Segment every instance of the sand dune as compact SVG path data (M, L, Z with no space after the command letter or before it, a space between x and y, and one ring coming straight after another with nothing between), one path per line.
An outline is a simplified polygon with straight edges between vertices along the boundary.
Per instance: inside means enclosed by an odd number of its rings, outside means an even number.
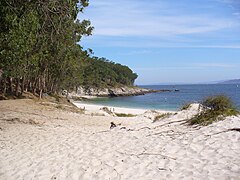
M175 114L171 117L152 123L152 120L140 114L135 117L124 118L107 116L92 116L68 111L50 106L46 106L31 100L14 100L10 101L0 101L0 179L4 180L19 179L96 179L135 179L139 180L154 179L239 179L240 175L240 133L235 131L224 131L227 129L240 127L240 117L230 117L223 121L215 123L206 127L191 127L187 126L180 121L190 115L186 111ZM109 129L110 121L120 125L115 128Z

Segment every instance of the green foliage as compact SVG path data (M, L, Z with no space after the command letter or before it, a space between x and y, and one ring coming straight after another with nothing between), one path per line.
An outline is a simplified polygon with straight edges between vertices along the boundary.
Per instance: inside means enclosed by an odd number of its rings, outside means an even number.
M47 1L37 0L32 1L24 0L19 1L11 0L0 0L0 70L4 72L0 78L0 92L18 93L20 89L22 94L25 90L41 95L43 92L52 93L65 89L73 89L81 85L98 87L109 86L114 86L118 84L129 85L133 83L137 76L128 67L113 63L103 58L90 57L91 50L86 51L79 45L82 37L91 35L93 28L89 20L77 20L77 15L81 16L84 8L88 6L88 0L51 0Z
M231 99L223 95L221 95L217 96L209 97L202 102L203 105L209 107L211 110L216 111L223 111L229 109L233 109L234 107L232 102Z
M130 69L126 66L121 65L110 61L104 58L100 58L94 57L92 58L87 58L85 61L85 66L83 70L83 81L82 85L84 86L95 87L107 87L118 86L124 85L129 86L133 85L134 82L137 77L137 75Z
M217 96L210 97L204 100L202 103L204 107L204 110L199 114L195 116L188 121L190 125L198 124L199 125L208 125L216 121L222 120L223 119L228 116L235 116L239 113L235 107L234 106L232 102L228 97L221 95Z

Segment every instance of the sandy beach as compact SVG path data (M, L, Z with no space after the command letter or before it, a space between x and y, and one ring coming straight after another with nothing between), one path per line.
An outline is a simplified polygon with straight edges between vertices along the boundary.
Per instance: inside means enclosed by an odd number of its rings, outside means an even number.
M33 179L45 180L52 179L77 179L81 180L110 179L142 180L151 179L235 179L239 179L240 175L240 132L228 130L240 127L240 117L229 117L222 121L203 127L189 126L185 124L186 119L196 114L198 110L197 105L193 105L190 109L172 113L173 114L153 123L153 118L165 112L125 109L110 107L119 113L134 114L137 116L131 117L118 117L100 110L100 106L82 104L78 106L82 109L85 105L85 111L81 112L70 106L66 105L57 105L53 103L25 99L21 100L14 100L0 101L0 180ZM115 124L115 128L110 129L111 122Z
M129 108L118 107L110 106L105 106L101 105L89 104L79 101L77 102L73 102L73 104L77 106L77 107L82 109L86 109L88 113L94 113L94 112L96 113L104 107L108 108L110 110L115 113L122 113L126 114L139 115L143 114L147 111L150 111L150 109L145 109ZM167 113L172 112L174 111L170 111L158 110L159 113Z

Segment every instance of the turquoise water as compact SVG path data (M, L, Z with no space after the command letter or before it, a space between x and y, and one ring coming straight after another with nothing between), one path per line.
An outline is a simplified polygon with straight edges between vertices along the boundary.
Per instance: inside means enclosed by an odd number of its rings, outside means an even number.
M240 108L240 85L232 84L212 84L204 85L166 85L140 86L144 88L159 89L166 89L173 90L177 89L180 91L174 92L176 91L170 92L163 92L148 94L140 96L121 97L107 98L99 98L91 100L85 102L91 104L96 104L108 106L125 107L132 108L149 109L172 110L177 110L183 105L190 102L199 102L203 99L209 96L214 95L225 95L231 98L239 110Z

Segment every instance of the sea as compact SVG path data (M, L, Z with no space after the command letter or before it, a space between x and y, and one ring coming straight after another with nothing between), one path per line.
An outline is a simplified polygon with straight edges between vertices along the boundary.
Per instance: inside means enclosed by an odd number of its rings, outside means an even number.
M93 104L108 106L122 107L144 109L166 110L170 110L174 111L179 109L185 104L190 103L201 102L206 98L210 96L219 95L224 95L230 98L238 109L240 110L240 84L193 84L189 85L158 85L138 86L144 88L148 88L158 90L171 90L171 92L161 92L148 94L137 96L120 97L104 98L99 98L93 99L86 101L86 103Z

